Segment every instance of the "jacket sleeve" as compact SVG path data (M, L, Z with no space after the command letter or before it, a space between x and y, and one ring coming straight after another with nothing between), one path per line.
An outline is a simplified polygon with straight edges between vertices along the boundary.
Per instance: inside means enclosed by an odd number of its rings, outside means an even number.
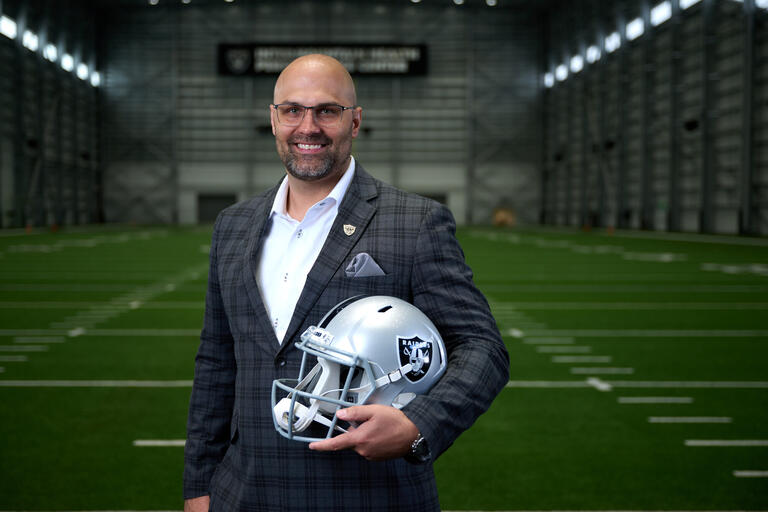
M497 394L504 388L509 378L509 357L505 346L485 298L473 283L471 270L464 261L464 255L455 237L455 222L449 210L440 204L434 204L423 220L417 239L412 274L413 303L429 317L438 329L446 345L448 360L446 372L437 384L425 395L418 396L402 410L427 440L433 460L446 450L463 431L470 427L481 414L486 411Z
M210 249L210 261L204 323L200 339L200 344L195 360L194 382L190 402L185 450L184 488L183 492L186 499L209 494L209 484L217 466L222 459L229 445L229 436L234 400L236 367L232 337L222 300L217 267L218 236L221 222L221 216L215 226Z

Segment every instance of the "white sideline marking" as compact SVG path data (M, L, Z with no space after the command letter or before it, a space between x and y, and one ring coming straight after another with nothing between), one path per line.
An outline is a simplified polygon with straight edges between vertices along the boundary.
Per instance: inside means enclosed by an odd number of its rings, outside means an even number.
M132 444L136 447L185 447L185 440L180 439L178 440L134 440Z
M65 340L65 338L61 336L32 336L26 337L21 336L13 338L14 343L26 344L27 343L63 343Z
M135 300L129 303L129 308L133 310L133 309L137 309L141 307L143 303L144 302L137 300Z
M567 344L574 343L574 337L525 337L523 343L528 344Z
M511 336L515 338L521 338L525 335L524 334L521 330L515 328L511 328L506 331L506 335Z
M560 388L586 388L591 386L586 379L582 381L510 381L504 386L507 388L551 388L555 389Z
M49 347L44 345L0 345L0 352L42 352L47 351Z
M612 386L609 384L596 377L589 377L586 382L593 387L599 391L604 392L612 391Z
M653 330L641 329L552 329L548 330L533 330L527 333L529 336L559 336L568 335L576 337L614 337L618 338L627 337L744 337L768 337L768 330L726 330L722 329L704 330L692 330L658 329Z
M700 424L719 423L732 423L732 417L648 417L648 423L659 423L663 424L682 423Z
M557 363L608 363L612 362L612 356L553 356L550 362Z
M82 335L86 333L86 329L85 329L81 327L77 327L73 329L68 331L67 334L70 337L77 337Z
M55 301L0 301L0 309L27 309L31 308L40 309L70 309L93 308L113 308L119 311L127 308L131 308L133 303L139 303L141 307L155 309L201 309L205 306L203 300L195 302L191 301L184 302L180 301L162 301L147 303L135 300L127 302L123 301L97 302Z
M537 352L542 353L587 353L591 352L592 348L591 346L578 346L574 345L568 346L556 346L537 346Z
M0 387L104 387L131 388L161 388L192 387L192 380L174 380L168 381L136 380L0 380Z
M24 355L16 356L4 356L0 355L0 362L26 362L28 361L28 357Z
M572 367L569 371L573 374L590 374L613 375L621 374L625 375L634 373L634 368L618 367Z
M693 403L693 397L618 397L618 403L623 404L688 404Z
M743 478L768 478L768 471L764 470L736 470L732 472L734 477Z
M768 447L768 440L685 440L685 446L694 447Z

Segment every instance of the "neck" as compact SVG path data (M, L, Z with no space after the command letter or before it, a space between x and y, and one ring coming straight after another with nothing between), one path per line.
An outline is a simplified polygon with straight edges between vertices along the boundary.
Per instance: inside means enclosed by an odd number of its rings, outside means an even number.
M314 181L307 181L296 178L289 174L287 175L288 183L288 191L286 201L286 210L289 216L299 221L303 220L309 208L329 195L341 178L348 167L348 162L341 172L334 173L322 179Z

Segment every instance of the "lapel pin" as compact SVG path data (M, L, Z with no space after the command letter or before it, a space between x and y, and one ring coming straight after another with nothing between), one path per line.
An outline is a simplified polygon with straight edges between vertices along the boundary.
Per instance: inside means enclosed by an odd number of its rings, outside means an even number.
M355 226L348 224L344 224L343 227L344 232L347 236L351 236L355 232L356 228Z

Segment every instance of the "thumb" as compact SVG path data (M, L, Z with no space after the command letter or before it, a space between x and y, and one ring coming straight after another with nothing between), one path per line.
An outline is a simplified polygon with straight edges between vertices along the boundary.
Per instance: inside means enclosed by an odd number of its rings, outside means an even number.
M362 422L366 421L372 417L372 411L370 410L370 406L354 406L341 409L337 412L337 417L342 420L352 422Z

